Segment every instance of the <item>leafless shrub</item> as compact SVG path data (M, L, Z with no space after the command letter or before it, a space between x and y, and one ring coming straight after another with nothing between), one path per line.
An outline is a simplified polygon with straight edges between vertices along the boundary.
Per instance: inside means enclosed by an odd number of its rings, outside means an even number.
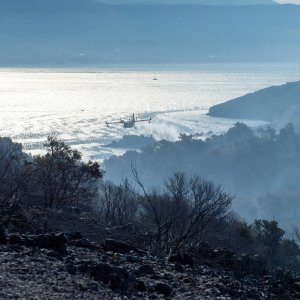
M97 203L97 209L99 213L100 222L108 226L123 226L136 221L136 216L139 206L137 196L127 180L117 186L109 182L103 183L99 190L99 197Z
M293 224L292 227L292 232L293 238L298 242L296 243L300 244L300 230L299 225L295 224Z
M211 182L194 176L188 179L183 173L176 173L165 183L165 190L162 194L154 190L151 194L147 193L138 175L137 171L133 167L132 171L136 182L142 192L141 196L143 200L142 203L145 210L145 217L150 224L154 225L156 234L156 240L161 243L165 243L167 251L177 251L185 243L195 242L203 239L206 228L217 219L224 217L228 211L233 198L224 191L222 187Z

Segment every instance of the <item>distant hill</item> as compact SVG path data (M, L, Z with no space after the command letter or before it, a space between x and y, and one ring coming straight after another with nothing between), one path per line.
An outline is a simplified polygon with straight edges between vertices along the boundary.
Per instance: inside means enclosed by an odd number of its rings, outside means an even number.
M293 121L297 113L298 114L297 119L299 119L300 99L300 81L298 82L289 83L279 86L274 86L260 90L232 100L211 107L208 114L215 117L251 119L255 119L271 121L286 119L286 121Z
M185 5L108 5L92 0L0 0L0 66L91 66L107 64L167 63L274 62L300 62L300 17L300 6L292 5L215 6Z

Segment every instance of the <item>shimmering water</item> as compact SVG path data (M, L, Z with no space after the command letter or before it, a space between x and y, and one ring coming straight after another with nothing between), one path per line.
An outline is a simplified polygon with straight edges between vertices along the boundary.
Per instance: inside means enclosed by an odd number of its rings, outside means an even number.
M99 159L106 157L112 153L112 149L102 148L105 144L125 134L152 134L158 139L164 138L172 140L176 139L180 133L223 132L234 124L237 120L219 119L204 116L210 106L267 86L280 84L290 81L300 80L300 66L268 65L195 65L193 66L149 66L114 68L109 68L98 70L13 69L0 69L0 136L9 136L15 141L24 143L24 150L34 153L41 152L42 144L48 134L55 134L83 152L85 156ZM115 121L129 116L134 112L141 117L153 117L152 124L141 123L132 129L125 129L118 125L107 127L104 121ZM251 126L258 122L250 122Z

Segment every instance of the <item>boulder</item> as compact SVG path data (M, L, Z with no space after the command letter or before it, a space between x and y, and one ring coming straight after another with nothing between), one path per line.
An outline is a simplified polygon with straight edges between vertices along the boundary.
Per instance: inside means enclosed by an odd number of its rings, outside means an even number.
M76 268L74 262L75 261L69 260L65 262L66 271L71 275L75 275L76 273Z
M107 285L112 289L117 289L123 291L127 290L130 285L131 278L129 274L125 269L117 267L112 266L108 264L100 263L95 263L91 261L83 261L79 262L79 266L78 270L85 273L89 274L90 277L97 281L100 281Z
M208 242L204 241L197 243L197 246L192 249L192 252L204 258L209 258L211 254L212 251L214 250L212 245Z
M293 285L293 289L297 292L300 293L300 282L295 282Z
M142 251L138 249L134 246L131 244L121 241L113 239L106 239L104 243L103 247L105 251L110 251L125 254L129 253L132 251L134 251L138 253L141 253Z
M147 274L150 275L154 274L154 271L152 266L150 265L141 265L138 269L139 272L143 274Z
M86 238L82 238L80 239L74 240L71 244L78 247L87 248L93 248L93 244L87 239Z
M169 296L172 292L173 290L168 284L164 283L157 283L154 287L155 291L166 296Z
M176 262L175 265L175 269L176 271L181 273L184 272L184 268L183 267L180 263Z
M7 241L6 234L4 227L0 224L0 244L6 244Z
M143 281L139 280L135 286L136 289L141 292L145 292L147 289L145 283Z
M182 254L171 255L169 258L169 262L174 263L179 263L183 265L188 265L193 266L194 264L194 260L192 256L186 253Z
M25 240L25 244L28 246L38 247L41 248L52 249L61 253L66 252L66 246L67 240L64 234L63 233L60 233L56 234L42 234L34 236L27 237Z
M81 232L66 232L65 235L66 236L68 240L79 240L83 238L83 237Z
M22 238L18 235L17 234L13 234L9 236L9 243L13 245L14 244L22 244L23 242Z
M264 259L259 257L260 256L254 256L252 257L246 254L242 254L241 256L236 258L234 262L233 268L236 273L241 274L248 274L259 275L259 276L268 274L267 273L267 263Z

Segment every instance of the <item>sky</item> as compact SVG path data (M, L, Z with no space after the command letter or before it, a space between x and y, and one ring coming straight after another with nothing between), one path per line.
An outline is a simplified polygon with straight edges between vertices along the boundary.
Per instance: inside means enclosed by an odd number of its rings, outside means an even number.
M300 5L300 0L278 0L276 1L283 4L290 3L296 4Z

